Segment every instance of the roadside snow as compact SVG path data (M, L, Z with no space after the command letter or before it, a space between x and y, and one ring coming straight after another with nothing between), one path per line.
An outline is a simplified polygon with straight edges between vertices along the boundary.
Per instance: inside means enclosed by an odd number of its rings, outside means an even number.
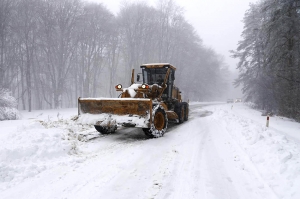
M79 132L92 127L89 126L76 125L74 121L67 117L70 110L74 113L74 109L69 109L69 110L56 111L50 110L45 113L39 112L23 113L23 120L7 121L2 121L0 124L0 138L3 142L0 146L0 190L2 190L13 186L33 177L46 170L67 162L71 163L74 161L74 157L69 155L76 154L78 152L76 147L79 142L73 130Z
M0 138L3 142L0 146L0 184L1 198L177 198L229 198L275 198L296 199L300 198L300 124L284 118L276 117L270 117L270 128L265 127L266 118L257 111L253 110L241 103L231 104L220 104L190 103L190 117L189 121L180 125L170 125L164 137L156 139L147 139L140 129L134 128L119 129L115 134L102 136L98 134L91 125L79 123L76 119L78 109L71 109L40 111L35 111L31 113L22 112L22 119L13 121L0 121ZM79 136L88 135L96 138L86 142Z
M233 140L246 154L256 167L257 170L263 179L273 191L277 194L279 198L300 198L299 190L300 184L300 143L298 139L292 139L298 137L300 133L300 127L299 123L285 120L287 118L273 117L270 118L270 128L266 127L266 117L260 116L260 113L249 108L241 104L234 104L233 107L229 106L220 108L216 108L209 109L216 113L211 117L221 118L220 123L229 133Z

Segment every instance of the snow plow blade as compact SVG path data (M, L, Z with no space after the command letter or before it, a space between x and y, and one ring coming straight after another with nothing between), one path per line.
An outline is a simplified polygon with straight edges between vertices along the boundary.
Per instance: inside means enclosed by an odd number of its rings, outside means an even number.
M150 124L149 118L152 111L152 100L143 98L78 98L78 114L80 119L82 123L87 123L102 126L111 125L112 121L117 126L136 127L149 128Z

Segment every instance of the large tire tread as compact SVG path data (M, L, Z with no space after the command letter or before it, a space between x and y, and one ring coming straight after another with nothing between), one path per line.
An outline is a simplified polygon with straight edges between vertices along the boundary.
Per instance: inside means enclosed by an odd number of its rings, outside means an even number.
M184 114L185 112L184 117L184 121L188 121L189 115L189 104L186 102L181 103L184 105L184 110L185 108Z
M168 123L168 119L165 111L162 106L157 106L153 108L152 121L153 121L150 128L143 128L143 130L146 136L150 138L155 138L162 137L164 134L167 128ZM157 121L156 121L154 120L158 118L161 120Z
M184 122L184 111L185 113L184 104L182 103L178 103L175 107L175 112L178 116L178 124L180 124Z

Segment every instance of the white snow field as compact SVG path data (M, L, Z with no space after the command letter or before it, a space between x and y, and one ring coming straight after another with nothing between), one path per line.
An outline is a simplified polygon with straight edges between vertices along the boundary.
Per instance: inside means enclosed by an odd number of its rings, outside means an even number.
M209 105L195 102L190 104L190 119L181 125L171 124L163 137L155 139L147 139L141 129L135 128L118 129L116 133L108 135L99 135L92 126L79 124L74 119L77 114L77 109L69 109L42 111L34 111L30 113L22 112L22 119L14 121L0 121L0 199L40 198L47 198L51 199L60 198L80 199L85 198L97 199L101 198L110 199L166 199L170 198L179 199L271 199L275 198L300 199L300 124L286 118L276 117L270 117L270 126L266 128L266 117L262 116L260 112L252 109L241 103L231 104L217 103ZM95 138L87 141L80 134L86 134Z

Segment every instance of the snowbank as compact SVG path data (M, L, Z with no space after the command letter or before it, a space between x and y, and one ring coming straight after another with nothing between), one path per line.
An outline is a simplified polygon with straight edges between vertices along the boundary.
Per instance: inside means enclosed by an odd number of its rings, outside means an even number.
M221 125L226 128L233 139L248 156L252 162L256 165L257 169L261 176L268 184L273 191L281 198L300 198L299 188L300 186L300 144L298 140L293 139L292 136L285 136L288 134L296 134L300 133L300 124L295 122L287 121L283 118L275 118L281 124L281 128L266 127L266 118L261 116L259 112L251 109L242 104L235 104L233 105L223 105L218 108L209 109L215 113L211 116L217 120L218 119ZM271 118L270 126L276 126L275 124L274 118Z
M19 183L26 179L37 175L44 170L49 169L59 164L74 162L78 158L70 155L79 153L77 146L80 142L77 138L79 133L92 127L90 126L78 124L69 117L69 119L62 119L64 116L58 111L51 110L46 114L41 112L23 113L24 118L32 118L30 119L11 121L2 121L0 124L0 139L4 141L0 146L0 191L11 186ZM4 182L10 182L7 184Z

